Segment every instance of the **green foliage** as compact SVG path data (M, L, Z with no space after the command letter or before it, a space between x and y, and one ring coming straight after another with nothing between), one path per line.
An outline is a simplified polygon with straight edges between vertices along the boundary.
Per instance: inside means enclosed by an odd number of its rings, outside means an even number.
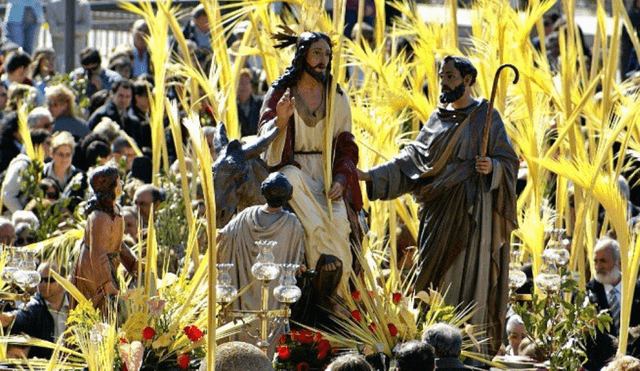
M588 336L595 337L597 331L602 331L608 328L612 318L604 312L597 313L595 305L590 302L584 289L579 288L570 271L564 268L561 273L562 283L559 292L551 293L545 296L533 293L531 302L524 304L518 303L514 308L516 313L522 317L529 340L536 345L536 353L542 358L549 361L550 371L557 370L577 370L586 360L584 341Z
M35 200L35 210L34 210L40 221L39 229L33 231L37 237L37 241L43 241L57 234L60 230L60 224L66 220L68 216L66 209L70 200L66 199L60 198L58 202L52 203L47 202L43 190L38 187L43 171L43 165L37 160L32 160L26 168L19 173L21 181L20 185L22 194L32 195L32 200Z

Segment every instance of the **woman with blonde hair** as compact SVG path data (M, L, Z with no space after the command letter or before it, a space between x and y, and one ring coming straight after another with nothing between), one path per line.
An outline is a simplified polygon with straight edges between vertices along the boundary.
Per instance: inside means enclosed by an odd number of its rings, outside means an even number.
M53 127L53 132L66 131L71 133L77 141L87 135L90 131L86 123L81 119L77 117L75 110L75 95L71 89L63 85L55 85L46 89L45 95L48 108L54 118Z
M43 177L52 179L61 190L65 189L66 185L73 176L79 172L71 163L76 144L72 136L69 132L63 131L55 134L52 139L51 144L52 161L44 165L43 173Z

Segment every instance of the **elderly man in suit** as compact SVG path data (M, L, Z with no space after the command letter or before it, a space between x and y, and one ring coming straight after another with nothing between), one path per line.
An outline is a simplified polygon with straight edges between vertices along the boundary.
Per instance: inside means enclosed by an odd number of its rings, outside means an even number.
M594 371L600 370L604 365L616 352L616 340L619 335L622 278L621 272L619 243L615 240L610 238L604 238L597 242L593 254L595 271L594 279L587 283L586 287L590 301L598 306L598 310L609 310L612 320L612 324L607 332L598 332L595 339L590 339L587 343L587 355L588 361L584 366L587 370ZM640 282L636 281L631 311L630 327L640 326ZM640 356L640 341L629 342L628 353L636 357Z

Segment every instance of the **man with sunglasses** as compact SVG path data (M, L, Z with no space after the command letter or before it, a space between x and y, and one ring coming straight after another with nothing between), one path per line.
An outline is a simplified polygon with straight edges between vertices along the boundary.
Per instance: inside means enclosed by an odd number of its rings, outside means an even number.
M66 275L63 271L58 269L55 263L44 262L37 268L41 276L41 281L38 286L38 291L24 308L16 313L15 320L11 329L11 334L25 334L32 337L52 342L57 342L66 329L66 320L68 316L69 308L69 303L68 296L64 289L53 277L50 271L58 271L62 276ZM51 357L52 353L52 349L37 347L33 346L29 351L29 358L35 357L47 359Z
M109 91L112 84L121 79L121 75L116 72L101 67L102 60L99 52L96 48L88 47L80 52L80 59L81 67L74 70L69 76L76 82L83 80L86 82L86 86L84 90L84 94L88 99L96 92L103 89Z

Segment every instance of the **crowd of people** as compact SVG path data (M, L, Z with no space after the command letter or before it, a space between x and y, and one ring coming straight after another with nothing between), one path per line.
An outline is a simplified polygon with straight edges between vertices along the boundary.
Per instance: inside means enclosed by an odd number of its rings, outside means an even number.
M332 184L325 185L322 170L323 139L332 57L332 42L324 33L310 32L287 36L278 47L296 46L294 61L280 78L267 87L259 58L249 58L239 73L237 93L238 125L242 137L257 135L270 137L262 157L272 174L261 188L267 204L247 209L219 231L220 255L225 260L244 261L245 271L238 269L237 283L248 283L255 256L249 246L263 233L274 239L295 238L292 251L280 252L286 261L304 264L319 273L312 283L320 306L329 307L340 283L358 269L351 249L363 238L361 183L370 199L392 199L412 192L422 206L418 244L421 255L417 289L457 281L450 294L460 303L479 303L476 324L488 323L494 352L507 332L501 354L536 358L535 345L528 341L523 319L507 311L506 282L509 234L515 226L515 208L518 161L497 111L489 124L491 139L486 156L478 156L488 103L472 95L477 72L467 58L449 57L440 62L441 105L424 125L417 139L390 162L368 170L358 168L358 148L351 132L351 115L348 97L340 87L336 89L338 110L331 124L335 154L332 164ZM136 244L166 199L166 190L152 184L150 108L149 96L155 87L146 39L150 29L142 18L131 25L131 42L114 48L106 63L97 48L85 47L78 54L79 67L70 73L68 82L60 78L60 40L54 38L54 49L33 47L33 29L7 22L9 39L1 46L0 117L0 169L1 191L0 244L22 247L45 239L42 226L50 217L85 215L87 222L81 255L65 266L45 261L37 268L42 280L30 301L6 308L0 315L3 327L55 343L65 330L67 313L76 305L50 272L66 275L95 306L105 311L120 292L115 272L120 262L135 276L138 262L128 249ZM586 288L593 303L612 314L612 326L588 341L586 370L615 369L605 365L616 352L620 312L620 252L614 239L602 239L594 249L595 276ZM460 360L462 336L459 330L444 323L427 328L421 340L399 345L393 357L397 370L468 369ZM203 5L194 8L183 31L193 54L204 69L213 61L208 21ZM563 19L555 13L544 17L550 62L558 59L558 28ZM363 357L348 355L337 358L328 368L333 371L372 370ZM12 345L9 355L50 358L51 349ZM354 1L348 1L348 36L361 32L365 40L371 41L374 33L370 25L354 29ZM229 33L228 48L236 51L248 23L242 21ZM640 284L636 285L630 326L640 326ZM27 7L22 22L37 24L41 16L37 7ZM166 130L169 158L172 163L177 157L170 131ZM375 18L374 2L366 1L365 21L372 23ZM239 306L255 306L257 293L247 292ZM26 108L29 139L20 128L20 113ZM630 355L640 357L640 344L630 343ZM168 98L178 98L177 86L169 85ZM632 357L613 361L637 367ZM215 132L203 130L211 146ZM193 208L202 205L203 195L199 192ZM497 275L486 267L499 266ZM357 81L358 71L352 70L352 78ZM178 49L173 39L168 47ZM29 155L32 146L37 156Z

